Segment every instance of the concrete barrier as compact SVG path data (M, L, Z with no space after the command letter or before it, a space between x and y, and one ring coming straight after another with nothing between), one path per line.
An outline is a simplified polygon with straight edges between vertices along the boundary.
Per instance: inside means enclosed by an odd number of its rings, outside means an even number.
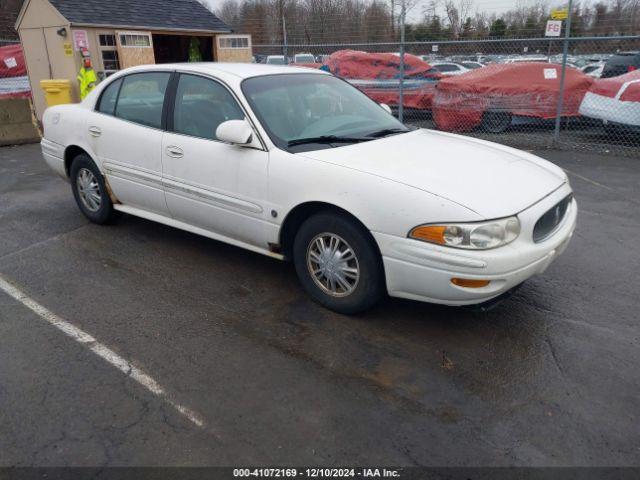
M8 99L0 99L0 146L40 142L40 133L37 127L32 113L31 102L30 98L12 98Z

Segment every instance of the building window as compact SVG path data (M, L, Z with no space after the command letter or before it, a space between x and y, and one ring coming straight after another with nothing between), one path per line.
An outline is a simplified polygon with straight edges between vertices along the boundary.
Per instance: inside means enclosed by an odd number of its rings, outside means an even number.
M100 55L102 62L102 71L98 72L99 79L103 79L108 77L120 69L119 57L118 55L116 41L116 35L109 32L99 32L97 36Z
M100 34L99 37L99 45L102 47L114 47L116 46L115 35L109 34Z
M116 50L101 50L103 65L105 71L105 75L108 76L116 71L120 69L118 54Z
M249 48L249 36L235 37L224 37L219 37L218 42L219 48L224 49L245 49Z
M120 42L123 47L151 47L151 40L150 35L144 34L120 34Z

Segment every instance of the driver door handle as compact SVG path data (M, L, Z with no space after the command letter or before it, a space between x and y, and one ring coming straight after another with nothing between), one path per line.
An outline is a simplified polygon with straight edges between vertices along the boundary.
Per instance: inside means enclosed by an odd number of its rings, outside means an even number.
M182 158L183 156L183 151L179 147L173 146L169 146L166 148L167 154L167 155L173 158Z

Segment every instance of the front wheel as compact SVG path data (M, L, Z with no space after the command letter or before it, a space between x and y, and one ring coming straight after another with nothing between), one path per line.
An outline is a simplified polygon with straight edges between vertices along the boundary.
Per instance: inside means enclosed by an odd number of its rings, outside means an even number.
M509 112L491 111L487 111L482 115L481 127L485 132L494 133L501 133L507 130L511 126L512 120L512 116Z
M293 258L297 274L302 285L306 291L315 301L328 308L339 313L352 314L364 311L373 306L384 295L384 275L380 256L372 238L364 228L346 216L332 213L321 213L313 216L303 223L294 239Z

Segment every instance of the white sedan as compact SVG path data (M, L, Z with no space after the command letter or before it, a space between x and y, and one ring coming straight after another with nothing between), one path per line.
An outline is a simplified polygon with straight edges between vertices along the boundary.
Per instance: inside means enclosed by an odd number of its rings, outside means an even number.
M565 248L576 226L577 207L566 175L560 168L533 155L485 141L423 129L408 128L350 84L325 72L293 67L214 63L146 66L121 71L100 84L81 104L50 107L44 114L43 156L51 168L69 181L79 209L92 223L107 223L119 212L129 213L280 259L293 261L302 286L314 300L340 313L355 313L369 308L387 292L392 296L450 305L479 304L497 299L547 267Z

